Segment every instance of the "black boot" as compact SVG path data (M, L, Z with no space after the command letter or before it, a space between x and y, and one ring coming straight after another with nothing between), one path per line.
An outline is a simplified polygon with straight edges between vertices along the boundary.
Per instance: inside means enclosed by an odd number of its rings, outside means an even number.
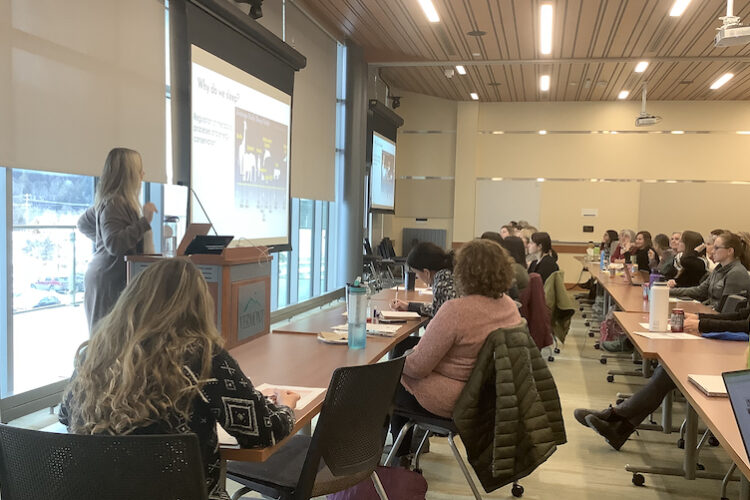
M606 440L615 450L619 450L629 437L635 430L635 426L625 418L612 413L613 417L610 417L610 420L603 420L594 414L590 414L585 417L586 423Z
M615 415L612 406L605 409L597 411L598 410L587 409L581 408L574 410L574 416L577 421L582 425L588 427L588 425L585 420L588 415L595 415L600 419L605 421L609 421L618 419L619 417Z

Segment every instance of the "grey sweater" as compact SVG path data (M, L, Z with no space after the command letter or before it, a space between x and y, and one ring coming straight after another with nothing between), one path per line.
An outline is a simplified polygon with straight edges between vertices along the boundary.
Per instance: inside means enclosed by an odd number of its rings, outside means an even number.
M91 207L78 219L78 229L95 243L95 252L85 276L85 291L84 304L90 331L92 331L94 324L111 310L127 282L125 255L143 253L143 235L150 230L150 225L145 217L141 217L128 206L124 200L112 199L97 207Z
M691 287L673 288L669 291L671 296L690 298L701 301L717 310L724 295L738 294L748 296L750 296L750 275L747 270L738 259L725 266L721 265L717 266L703 282L696 286Z

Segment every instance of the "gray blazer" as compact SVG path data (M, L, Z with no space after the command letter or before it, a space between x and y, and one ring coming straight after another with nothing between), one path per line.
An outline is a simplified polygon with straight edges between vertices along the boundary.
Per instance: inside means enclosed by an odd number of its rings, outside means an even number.
M112 198L98 207L90 207L79 219L77 224L80 231L95 243L95 252L85 276L85 290L84 305L90 331L98 320L110 312L127 282L125 255L143 253L143 235L150 230L150 225L145 217L141 217L129 207L123 199Z
M717 311L723 295L740 294L750 297L750 275L747 270L738 259L731 263L725 266L719 265L710 274L708 278L698 285L691 287L673 288L669 291L671 296L686 297L701 301L709 305Z

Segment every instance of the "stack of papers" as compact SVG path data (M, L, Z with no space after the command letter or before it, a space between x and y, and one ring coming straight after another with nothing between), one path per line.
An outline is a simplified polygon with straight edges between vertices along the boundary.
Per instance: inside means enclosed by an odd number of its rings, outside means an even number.
M366 328L367 333L373 335L390 336L394 336L403 325L393 324L367 323ZM348 324L341 324L331 327L332 331L338 333L348 333Z
M689 334L689 333L656 332L647 332L634 332L633 333L650 339L657 340L702 340L702 337Z
M380 311L381 316L385 319L420 319L419 313L410 311L401 311L385 310Z

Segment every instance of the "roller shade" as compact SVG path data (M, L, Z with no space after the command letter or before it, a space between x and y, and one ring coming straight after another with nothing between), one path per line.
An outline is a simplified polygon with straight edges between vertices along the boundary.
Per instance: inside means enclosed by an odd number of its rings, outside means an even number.
M156 0L48 0L24 1L0 0L0 152L0 166L100 176L107 151L118 146L133 148L141 153L147 181L165 182L165 11L163 3Z

